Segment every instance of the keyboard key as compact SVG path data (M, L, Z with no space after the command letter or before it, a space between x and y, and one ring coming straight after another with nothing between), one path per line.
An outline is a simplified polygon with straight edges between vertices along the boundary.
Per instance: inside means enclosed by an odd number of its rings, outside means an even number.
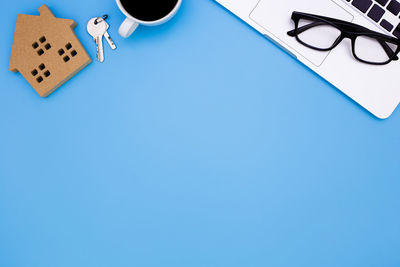
M390 0L376 0L376 2L377 2L383 6L385 6L388 2Z
M380 24L381 26L389 32L391 32L394 26L389 22L386 20L384 18Z
M370 0L354 0L352 3L353 7L354 6L362 12L365 13L369 8L372 4L373 2Z
M399 14L400 10L400 4L399 2L395 0L391 0L391 1L387 7L387 11L388 10L393 14L396 16Z
M393 33L394 36L400 39L400 23L396 28Z
M380 22L379 21L383 16L385 12L385 10L380 7L376 4L371 8L371 9L368 14L368 18L369 17L376 22Z

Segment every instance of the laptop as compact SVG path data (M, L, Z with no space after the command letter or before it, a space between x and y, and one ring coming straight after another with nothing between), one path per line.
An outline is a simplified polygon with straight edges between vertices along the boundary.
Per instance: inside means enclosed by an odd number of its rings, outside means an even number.
M215 0L223 6L280 47L289 54L304 64L378 118L385 119L391 115L400 102L400 61L393 61L386 65L379 66L366 64L358 61L352 56L350 40L345 39L337 47L330 51L321 52L307 47L299 43L295 38L288 36L287 32L294 29L294 24L291 18L292 12L296 11L330 17L348 21L364 26L370 29L400 38L400 3L396 0Z

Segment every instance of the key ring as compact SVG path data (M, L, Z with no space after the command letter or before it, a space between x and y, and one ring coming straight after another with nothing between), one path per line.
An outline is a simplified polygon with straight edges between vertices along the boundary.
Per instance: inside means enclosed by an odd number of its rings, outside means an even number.
M107 19L108 17L108 15L103 15L102 17L98 17L94 22L95 25L99 24L98 23L103 21Z

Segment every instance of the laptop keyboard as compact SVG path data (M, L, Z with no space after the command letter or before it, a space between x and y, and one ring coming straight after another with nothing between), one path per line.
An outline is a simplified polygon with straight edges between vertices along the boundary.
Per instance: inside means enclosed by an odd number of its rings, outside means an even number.
M394 35L395 37L400 38L400 2L397 0L344 0L366 15L370 19L379 25L385 30L390 33Z

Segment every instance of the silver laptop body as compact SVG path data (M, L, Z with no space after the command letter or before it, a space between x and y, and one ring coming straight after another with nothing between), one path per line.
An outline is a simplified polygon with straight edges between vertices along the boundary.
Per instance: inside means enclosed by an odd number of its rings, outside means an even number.
M386 65L378 66L366 64L358 61L352 56L350 40L346 39L331 51L323 52L311 49L301 44L294 38L287 35L288 31L295 28L291 17L292 11L297 11L331 17L359 24L376 31L396 36L397 32L400 21L399 14L395 15L396 11L392 1L397 2L397 0L279 0L215 0L220 4L243 20L269 39L281 46L286 51L340 90L378 118L385 119L391 115L400 101L400 61L394 61ZM377 18L376 13L384 13L381 18Z

